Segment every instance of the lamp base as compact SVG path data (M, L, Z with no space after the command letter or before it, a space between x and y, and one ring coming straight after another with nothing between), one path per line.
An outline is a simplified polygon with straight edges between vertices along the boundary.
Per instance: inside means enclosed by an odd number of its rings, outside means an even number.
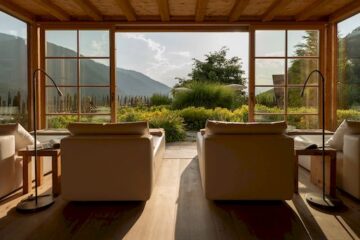
M55 201L52 195L41 195L37 197L37 203L34 196L30 196L30 197L21 201L16 207L16 209L20 212L37 212L45 209L52 205Z
M313 193L309 193L311 194L306 194L306 199L308 203L316 207L329 210L337 208L341 206L342 205L342 201L340 199L332 197L325 195L325 199L323 196L323 194Z

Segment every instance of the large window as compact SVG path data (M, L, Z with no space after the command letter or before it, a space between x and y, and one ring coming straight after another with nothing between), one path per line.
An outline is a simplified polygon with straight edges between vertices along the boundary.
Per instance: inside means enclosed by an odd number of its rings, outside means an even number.
M46 80L45 88L46 104L46 122L48 128L54 128L65 127L68 122L74 121L97 122L110 122L110 69L109 30L48 30L45 32L46 44L45 59L46 71L55 81L59 86L64 95L62 98L58 96L56 90L49 79Z
M319 100L318 94L319 86L319 76L313 75L303 97L300 96L303 84L310 72L315 69L319 69L319 31L315 30L256 30L255 35L255 102L254 117L256 121L267 121L286 120L290 126L298 128L319 128L318 104Z
M8 123L17 122L21 123L24 127L28 128L28 113L27 109L28 97L28 82L27 59L27 24L12 17L4 13L0 12L0 123Z
M338 24L338 42L339 46L338 53L338 67L337 90L337 126L345 119L351 119L360 120L360 13Z

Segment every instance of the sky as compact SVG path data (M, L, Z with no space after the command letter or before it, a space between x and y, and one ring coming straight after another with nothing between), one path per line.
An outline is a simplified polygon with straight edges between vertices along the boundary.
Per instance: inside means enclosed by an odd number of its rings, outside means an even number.
M171 87L178 82L174 77L186 78L191 71L194 58L201 60L205 59L205 54L219 50L224 46L229 47L228 58L235 56L241 58L242 68L245 72L244 77L248 78L249 38L248 33L244 32L177 32L168 33L162 32L153 32L151 33L116 33L116 65L122 68L129 69L141 72L156 80L165 84Z

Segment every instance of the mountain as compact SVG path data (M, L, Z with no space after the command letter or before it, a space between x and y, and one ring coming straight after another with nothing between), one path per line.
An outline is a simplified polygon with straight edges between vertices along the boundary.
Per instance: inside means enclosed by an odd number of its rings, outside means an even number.
M7 97L8 92L15 92L20 91L25 93L27 91L26 78L27 61L26 50L27 46L25 40L11 35L0 33L0 96ZM136 71L118 68L116 70L117 77L116 79L117 93L123 96L150 96L156 93L167 95L170 92L171 88L162 83L151 78L142 73ZM89 59L85 59L80 61L80 82L87 85L101 85L103 86L110 85L110 74L109 67L99 62ZM65 72L59 66L58 60L48 60L47 65L48 72L55 80L58 84L66 84L70 81L76 84L76 64L70 60L65 60L63 66L67 67ZM76 52L50 43L47 46L47 51L50 56L76 56ZM103 92L97 93L97 89L86 88L86 94L91 95L103 94Z

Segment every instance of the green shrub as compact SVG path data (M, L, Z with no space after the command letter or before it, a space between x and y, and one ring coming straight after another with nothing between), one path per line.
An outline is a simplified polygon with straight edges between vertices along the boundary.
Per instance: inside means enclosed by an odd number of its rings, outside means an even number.
M234 90L227 88L220 84L200 82L193 82L187 86L192 91L186 91L175 94L172 105L173 109L182 109L188 107L203 107L208 109L212 109L218 107L232 109L239 105L238 99Z
M355 120L360 120L360 112L359 110L351 109L338 109L337 112L337 123L338 125L341 124L342 121L346 119Z
M150 98L150 105L153 106L170 105L172 101L173 100L169 97L165 95L159 94L153 94Z
M151 128L164 128L166 135L166 141L169 142L181 141L185 139L186 134L182 118L178 114L176 111L171 111L165 108L137 108L125 107L118 110L118 122L148 121Z
M227 121L246 122L248 115L248 110L247 106L243 106L233 111L223 108L207 109L203 107L190 107L180 110L179 109L179 114L184 120L187 130L198 130L205 127L206 121L209 120Z
M48 124L48 128L67 128L68 123L73 122L77 122L78 120L77 116L69 116L63 115L65 116L61 116L51 117L49 118L47 124Z

